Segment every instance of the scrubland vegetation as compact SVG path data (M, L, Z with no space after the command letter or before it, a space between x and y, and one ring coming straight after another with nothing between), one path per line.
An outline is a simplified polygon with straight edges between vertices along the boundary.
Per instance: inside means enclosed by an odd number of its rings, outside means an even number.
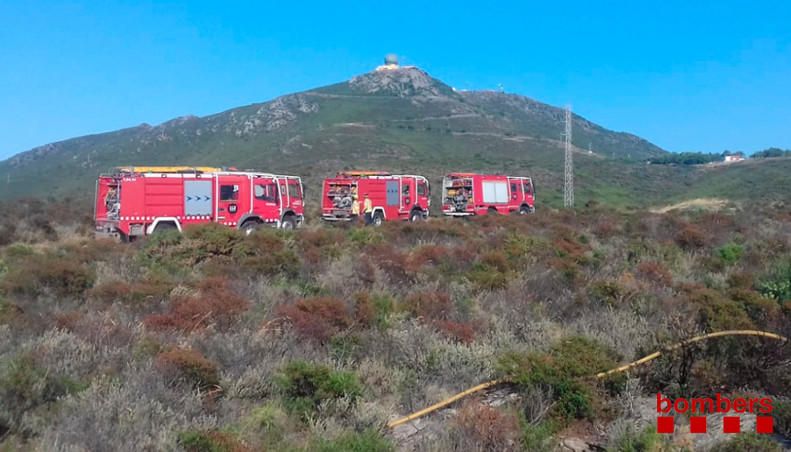
M379 451L406 447L385 428L386 422L491 378L508 377L521 397L501 406L491 406L474 397L459 404L446 429L408 445L419 450L551 450L565 433L605 429L612 450L665 450L673 445L631 415L640 396L665 395L767 394L775 398L775 429L788 437L791 425L789 346L758 338L722 338L682 350L628 374L597 382L589 376L701 332L751 328L791 334L791 215L786 205L754 206L739 211L670 213L620 212L594 207L570 211L542 211L532 216L430 221L416 224L387 224L380 228L343 228L313 224L292 233L265 229L248 237L222 226L203 226L126 245L92 239L89 219L70 217L68 204L34 202L7 204L0 229L0 449L247 451L260 450ZM744 435L717 446L721 451L774 446L763 437Z

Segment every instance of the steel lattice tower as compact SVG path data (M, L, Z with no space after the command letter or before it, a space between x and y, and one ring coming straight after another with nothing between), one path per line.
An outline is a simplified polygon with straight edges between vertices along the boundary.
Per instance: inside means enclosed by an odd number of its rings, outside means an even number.
M571 143L572 139L572 122L571 107L567 106L565 109L565 130L564 134L565 142L564 184L564 207L569 208L574 208L574 181L572 147Z

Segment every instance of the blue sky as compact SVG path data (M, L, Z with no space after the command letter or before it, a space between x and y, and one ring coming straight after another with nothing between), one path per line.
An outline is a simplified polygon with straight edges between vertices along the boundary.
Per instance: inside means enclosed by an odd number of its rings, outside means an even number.
M48 142L146 123L155 124L185 114L205 115L293 92L333 83L374 68L388 52L398 53L403 62L417 65L452 86L463 89L504 89L556 105L573 104L574 111L608 128L635 133L667 149L719 152L725 149L753 151L772 146L791 148L791 2L679 1L649 2L490 2L482 4L437 1L349 2L63 1L0 1L0 159Z

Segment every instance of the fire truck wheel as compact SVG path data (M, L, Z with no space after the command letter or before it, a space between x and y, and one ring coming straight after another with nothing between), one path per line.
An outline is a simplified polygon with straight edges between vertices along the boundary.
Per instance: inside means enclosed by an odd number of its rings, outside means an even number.
M416 222L420 221L424 219L423 216L422 212L416 209L411 212L410 217L410 222Z
M168 222L162 222L164 223L160 223L154 228L153 233L154 234L164 233L164 232L176 230L178 229L176 225L172 223Z
M497 215L499 214L498 210L494 207L489 207L487 211L487 214L490 215Z
M241 230L243 231L245 235L249 235L253 233L257 230L261 228L262 224L258 221L254 220L248 220L241 226Z
M378 211L374 213L373 217L372 222L374 226L380 226L382 225L384 221L384 217L381 211Z
M284 216L283 222L282 220L281 226L283 229L292 230L296 228L296 221L294 217L295 216L289 215L285 217Z
M524 205L520 207L519 214L522 215L526 215L530 213L530 210L529 206L525 205Z

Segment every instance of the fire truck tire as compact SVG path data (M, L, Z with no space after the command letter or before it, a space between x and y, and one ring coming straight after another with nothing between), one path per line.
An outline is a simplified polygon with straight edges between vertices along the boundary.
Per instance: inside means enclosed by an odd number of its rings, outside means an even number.
M262 227L262 223L256 220L248 220L242 224L241 229L245 235L250 235Z
M414 223L420 221L424 219L422 210L417 209L415 209L411 211L410 216L410 222Z
M158 234L163 233L169 231L177 230L178 229L176 225L170 222L163 222L158 224L155 228L152 233L154 234Z
M530 213L530 207L527 205L522 205L519 210L519 214L522 215L526 215Z
M296 220L294 216L292 215L286 215L283 219L281 226L282 229L292 230L296 228Z
M373 214L372 223L373 225L379 227L377 226L381 226L384 222L384 216L381 211L377 211Z
M499 214L498 210L494 207L489 207L487 211L487 214L490 215L497 215Z

